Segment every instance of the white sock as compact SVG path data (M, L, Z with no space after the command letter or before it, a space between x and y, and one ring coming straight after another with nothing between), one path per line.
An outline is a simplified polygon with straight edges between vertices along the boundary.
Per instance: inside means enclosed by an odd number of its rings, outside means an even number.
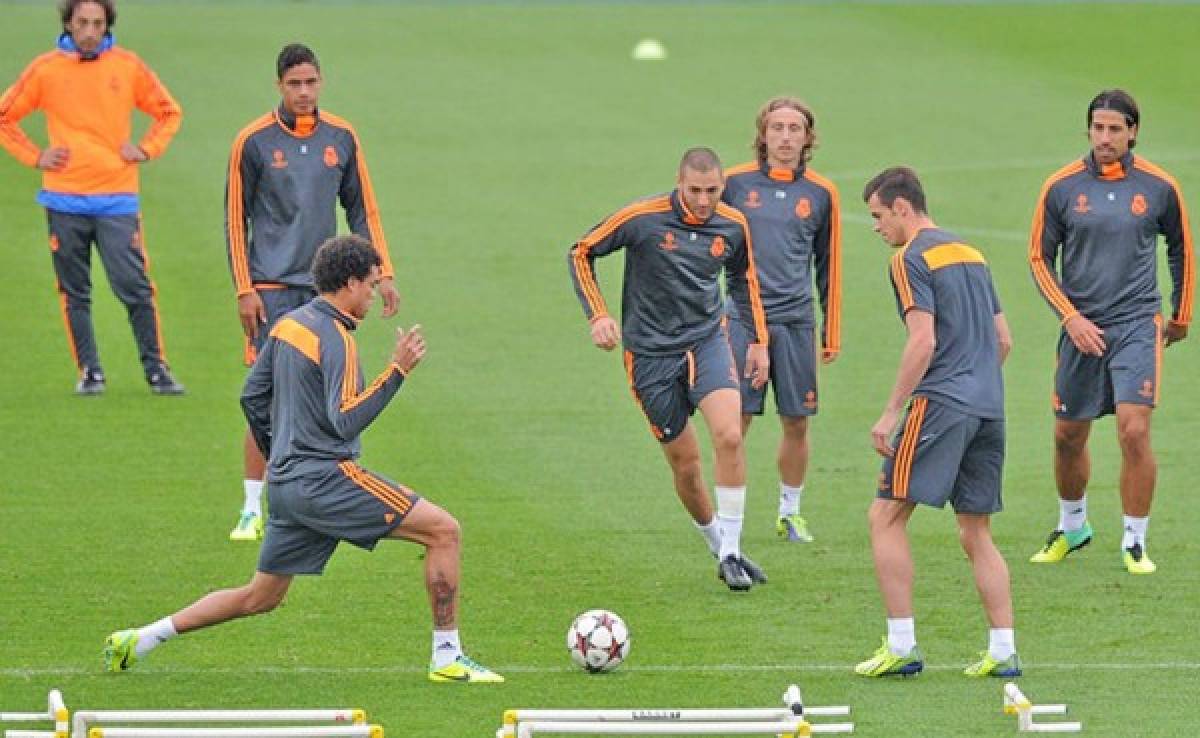
M1082 528L1087 518L1087 503L1086 494L1079 500L1064 500L1060 498L1060 515L1058 529L1065 531L1076 531Z
M709 523L703 524L693 521L697 529L703 537L711 553L716 555L720 552L721 538L721 531L715 516Z
M802 485L792 487L780 482L780 495L778 512L780 517L784 517L798 513L804 486Z
M261 502L261 496L264 484L263 480L244 479L243 483L244 487L244 501L242 511L244 513L252 513L261 517L262 513Z
M888 646L891 653L897 656L908 656L916 646L915 635L915 621L913 617L905 618L887 618Z
M462 653L458 629L444 631L434 630L432 634L432 652L431 659L435 669L439 669L455 661Z
M722 560L731 555L740 557L740 537L743 519L746 487L728 487L716 486L715 490L717 499L717 520L721 535L719 557Z
M1134 517L1126 515L1123 518L1124 531L1121 545L1122 549L1127 549L1131 547L1136 543L1140 543L1144 550L1149 517Z
M990 657L997 661L1005 661L1015 653L1015 637L1013 628L991 628L989 631L989 645L988 652Z
M135 647L135 653L139 658L145 655L162 643L178 634L169 616L138 629L138 641Z

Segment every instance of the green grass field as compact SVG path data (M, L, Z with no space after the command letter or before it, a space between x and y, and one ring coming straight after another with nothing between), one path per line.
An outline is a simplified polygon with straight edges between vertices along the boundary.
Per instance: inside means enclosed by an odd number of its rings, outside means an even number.
M1096 424L1091 504L1097 542L1062 566L1037 568L1025 563L1055 521L1048 404L1057 324L1027 275L1025 242L1032 205L1044 177L1085 150L1084 107L1102 87L1127 86L1143 107L1139 153L1169 169L1200 208L1194 84L1200 7L1180 4L947 4L121 2L117 38L148 61L185 107L185 125L166 156L143 170L144 215L171 362L188 396L153 398L144 386L124 314L95 266L97 329L110 387L104 398L76 399L33 172L0 155L0 325L0 407L0 710L34 710L58 686L74 708L362 705L395 736L490 736L507 706L771 706L788 683L800 682L810 703L851 703L860 736L1003 736L1016 728L1000 711L1000 683L969 681L957 672L985 645L985 625L949 513L924 511L914 519L918 632L930 669L917 680L881 683L853 678L849 667L876 647L884 626L864 526L878 465L867 434L888 393L903 340L884 273L889 252L871 232L857 193L882 166L907 162L923 173L935 219L981 246L992 264L1017 343L1008 365L1009 461L996 538L1011 567L1026 692L1040 701L1067 701L1090 735L1191 736L1200 724L1189 700L1200 686L1198 545L1190 500L1200 424L1197 338L1169 350L1154 438L1160 477L1149 542L1160 573L1134 580L1119 565L1118 451L1111 419ZM301 580L276 614L181 637L123 676L101 673L100 646L106 633L165 615L208 590L245 581L257 548L226 542L241 496L240 335L221 234L224 162L236 131L275 104L274 54L292 39L312 44L326 68L322 106L354 121L366 147L404 302L399 322L426 326L431 355L365 439L364 463L423 492L457 514L466 531L462 631L469 652L510 677L501 688L456 689L427 684L428 618L415 546L340 551L323 578ZM594 350L564 270L571 240L631 198L671 188L677 156L689 145L712 144L731 164L748 159L753 114L768 95L795 91L815 105L821 142L814 165L842 188L845 228L844 355L824 372L805 510L818 542L790 547L773 538L775 420L768 415L749 437L750 493L744 545L773 579L744 597L726 592L671 490L668 472L628 393L619 357ZM631 660L614 674L593 678L570 668L562 638L573 614L593 606L617 610L634 630ZM0 82L7 86L57 33L49 1L2 4ZM374 316L360 330L360 352L369 375L384 363L393 325ZM640 37L659 37L671 54L665 63L633 63L628 52ZM607 300L619 303L620 258L600 268Z

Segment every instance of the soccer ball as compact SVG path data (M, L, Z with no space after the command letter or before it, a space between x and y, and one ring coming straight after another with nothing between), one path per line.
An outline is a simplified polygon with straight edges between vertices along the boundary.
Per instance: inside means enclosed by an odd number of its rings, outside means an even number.
M583 613L574 619L566 636L566 642L572 661L577 665L590 673L608 672L614 670L627 657L630 647L630 634L623 620L615 613L601 609L594 609Z

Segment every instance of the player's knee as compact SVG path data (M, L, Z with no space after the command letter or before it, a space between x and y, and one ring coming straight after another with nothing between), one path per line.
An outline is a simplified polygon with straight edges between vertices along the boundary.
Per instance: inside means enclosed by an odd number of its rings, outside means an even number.
M1076 429L1067 427L1059 427L1055 431L1054 440L1056 453L1060 455L1077 455L1083 452L1086 448L1087 434Z
M248 616L269 613L278 607L283 601L286 591L282 590L279 591L248 587L243 598L243 614Z
M1148 448L1150 431L1149 424L1145 418L1139 417L1119 419L1117 433L1120 446L1125 453L1142 453Z
M460 524L451 514L445 513L430 527L429 546L440 548L458 548L461 544L462 533Z
M743 438L740 426L731 424L730 425L713 430L712 437L715 452L718 456L727 455L733 455L739 453L742 447Z
M807 418L803 417L782 417L781 422L784 435L790 440L794 442L800 442L805 440L807 436Z

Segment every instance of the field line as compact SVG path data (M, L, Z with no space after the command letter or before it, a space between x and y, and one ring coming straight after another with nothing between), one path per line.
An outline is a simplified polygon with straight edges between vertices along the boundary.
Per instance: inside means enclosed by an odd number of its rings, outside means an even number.
M138 673L170 675L296 675L417 674L426 672L426 667L413 665L373 666L280 666L260 665L203 667L146 665L135 668ZM849 672L853 664L810 664L757 665L737 664L681 665L642 665L628 664L621 667L623 672L646 673L751 673L774 672ZM1059 662L1037 663L1025 662L1026 671L1200 671L1200 662L1096 663L1067 663ZM34 677L103 675L102 669L71 666L24 667L0 668L0 678L27 678ZM578 671L574 666L555 667L520 665L496 666L498 672L508 674L556 674ZM926 665L926 671L961 671L961 664Z

